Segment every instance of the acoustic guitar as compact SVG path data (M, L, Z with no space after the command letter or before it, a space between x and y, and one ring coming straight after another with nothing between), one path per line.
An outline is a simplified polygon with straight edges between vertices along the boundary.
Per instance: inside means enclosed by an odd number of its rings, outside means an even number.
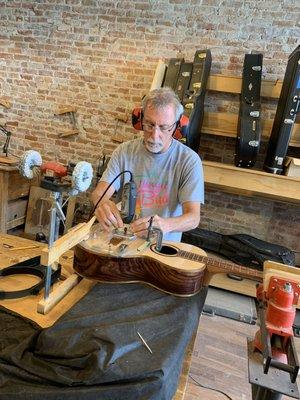
M168 293L179 296L190 296L199 292L203 286L207 286L212 276L217 273L230 273L247 278L251 277L255 280L262 281L262 272L229 262L208 257L202 249L186 243L164 242L160 251L157 251L155 243L151 244L140 238L124 234L119 234L114 232L108 233L101 231L98 224L92 227L90 237L76 246L74 254L74 270L83 277L103 282L120 283L127 283L140 282L148 284Z

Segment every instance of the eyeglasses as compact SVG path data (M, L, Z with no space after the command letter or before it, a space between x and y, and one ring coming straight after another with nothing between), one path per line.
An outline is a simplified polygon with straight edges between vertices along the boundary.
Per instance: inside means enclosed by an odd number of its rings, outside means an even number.
M151 123L143 123L142 128L143 126L143 130L147 132L151 132L154 128L158 128L162 133L166 133L166 134L171 132L172 130L173 132L174 127L177 122L176 120L173 124L169 125L158 125Z

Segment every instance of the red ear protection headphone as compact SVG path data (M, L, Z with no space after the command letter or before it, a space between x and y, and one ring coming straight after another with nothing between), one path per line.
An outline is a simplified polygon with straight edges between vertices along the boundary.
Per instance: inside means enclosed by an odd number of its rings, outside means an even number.
M189 119L186 115L181 115L180 119L177 121L173 136L175 139L179 140L182 138L187 136L188 125L189 123ZM143 111L141 107L137 107L133 109L132 114L132 123L133 127L137 130L143 130L142 124L143 116Z

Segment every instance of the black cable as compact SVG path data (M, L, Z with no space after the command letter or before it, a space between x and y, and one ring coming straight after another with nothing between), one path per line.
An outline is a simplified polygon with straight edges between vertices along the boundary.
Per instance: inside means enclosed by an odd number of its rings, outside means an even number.
M105 195L109 189L116 180L117 179L123 174L125 174L127 171L130 175L130 181L132 181L133 177L132 172L128 170L123 170L125 171L121 171L113 180L106 189L102 195L96 203L91 213L89 219L93 215L98 205Z
M204 385L199 382L189 374L189 376L197 385L206 389L208 389L214 391L215 391L224 395L227 399L232 400L234 400L229 395L222 391L218 389L217 389L207 386Z

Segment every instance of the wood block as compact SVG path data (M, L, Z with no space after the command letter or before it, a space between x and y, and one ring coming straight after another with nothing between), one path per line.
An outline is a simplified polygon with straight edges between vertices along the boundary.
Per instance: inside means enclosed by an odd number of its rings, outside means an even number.
M25 233L33 237L39 232L43 232L47 238L49 237L50 227L50 214L49 209L51 208L52 202L50 197L51 193L50 191L40 187L36 186L31 186L28 204L26 220L25 227Z
M30 191L30 187L33 182L32 180L29 180L21 176L18 170L10 172L9 177L8 196L8 200L10 201L18 199L22 197L28 196Z
M217 274L212 277L211 283L210 281L210 286L218 288L245 295L256 298L256 287L257 283L256 281L244 278L240 281L229 278L227 275L223 274Z
M81 278L75 273L71 275L51 292L47 299L44 299L39 302L37 306L37 312L43 314L48 314L50 310L51 310L69 293L71 289L77 285L80 282Z
M83 240L88 237L91 227L97 218L94 215L88 223L82 223L70 229L68 233L64 235L60 238L55 241L50 249L43 249L41 256L41 263L48 266L52 265L54 261L57 261L60 256L68 250L69 250L77 244Z
M18 163L18 159L14 157L8 156L9 157L4 156L0 156L0 163L12 165L14 165Z

